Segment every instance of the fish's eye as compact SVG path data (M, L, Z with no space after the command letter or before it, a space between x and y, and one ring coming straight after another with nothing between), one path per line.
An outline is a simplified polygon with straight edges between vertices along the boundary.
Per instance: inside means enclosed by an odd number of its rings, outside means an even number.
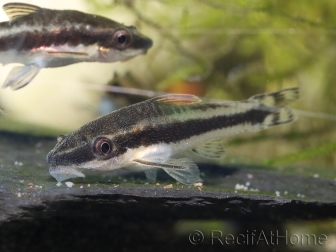
M125 43L126 41L127 40L125 35L119 35L118 38L118 42L121 44Z
M118 46L123 47L129 44L131 37L131 36L128 31L124 30L119 30L115 32L113 38L114 41Z
M103 154L107 154L110 150L110 146L107 142L103 142L100 147L101 151Z
M100 157L104 157L109 155L112 152L113 148L113 144L111 140L107 138L103 137L101 137L96 139L93 146L93 150L96 155L96 156Z

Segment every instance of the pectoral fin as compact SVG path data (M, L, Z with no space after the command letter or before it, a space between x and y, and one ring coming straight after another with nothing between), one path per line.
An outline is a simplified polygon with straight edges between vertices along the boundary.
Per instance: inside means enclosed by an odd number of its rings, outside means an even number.
M157 158L157 159L150 160L138 159L132 160L139 165L149 166L157 168L162 168L165 172L178 181L184 184L194 184L202 180L200 178L200 173L196 164L191 160L187 158L177 159L171 159L165 160Z
M44 55L45 54L49 56L61 58L74 58L83 59L88 59L90 57L87 53L83 52L77 52L59 51L44 51Z
M213 159L217 159L224 158L225 156L225 149L221 140L214 140L205 143L194 148L192 151L201 156L206 158Z
M38 66L34 65L26 65L24 66L20 66L14 67L8 75L2 87L5 88L10 86L12 90L16 90L21 88L25 86L31 82L38 73L39 73L40 69Z
M156 181L157 173L157 169L153 168L155 169L146 170L145 173L147 180L152 181L150 182L154 182Z

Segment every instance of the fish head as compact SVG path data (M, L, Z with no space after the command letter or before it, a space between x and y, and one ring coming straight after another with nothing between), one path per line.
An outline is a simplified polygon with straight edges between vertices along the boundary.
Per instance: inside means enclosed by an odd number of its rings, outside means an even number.
M118 152L118 148L114 142L112 135L104 134L100 134L95 121L81 127L80 129L58 137L56 146L49 152L46 158L47 162L50 166L50 173L56 180L61 181L75 177L85 177L78 169L107 170L114 170L123 167L125 159L116 152Z
M109 34L107 38L106 38L98 44L98 50L99 54L98 59L101 62L105 62L126 61L138 55L142 54L146 54L148 50L152 47L153 41L149 38L141 34L137 30L134 26L121 26L118 28L114 29L112 34Z

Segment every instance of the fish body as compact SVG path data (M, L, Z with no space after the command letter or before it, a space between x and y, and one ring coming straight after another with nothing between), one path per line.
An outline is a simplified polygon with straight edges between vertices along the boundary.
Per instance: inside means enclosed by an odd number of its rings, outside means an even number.
M37 74L41 68L59 67L82 62L109 62L124 61L141 54L145 54L152 45L152 40L139 33L135 27L131 26L126 26L104 17L72 10L54 10L43 8L33 5L18 3L4 4L3 8L10 20L9 22L4 22L0 23L0 63L4 64L15 63L20 63L25 66L15 67L9 74L3 86L4 87L10 86L13 90L21 88L29 83Z
M148 180L156 180L156 169L162 169L174 178L184 184L193 184L200 181L198 166L191 160L186 158L174 158L185 150L191 150L200 155L209 158L222 158L225 154L225 149L219 139L225 136L248 131L258 131L268 127L292 122L295 118L292 109L287 105L298 98L298 88L283 90L273 93L254 96L245 101L239 102L232 101L220 102L202 102L200 98L192 95L166 95L147 100L118 110L97 119L68 134L58 137L58 142L55 147L47 156L47 162L51 165L50 172L57 180L61 181L71 177L84 176L78 169L111 170L127 167L134 170L145 171Z

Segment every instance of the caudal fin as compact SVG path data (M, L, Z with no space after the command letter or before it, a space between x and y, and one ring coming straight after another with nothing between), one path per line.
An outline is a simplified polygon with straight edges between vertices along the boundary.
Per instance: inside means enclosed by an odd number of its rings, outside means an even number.
M272 107L268 108L272 111L268 116L266 116L262 124L262 128L267 128L273 126L290 123L296 120L296 115L292 108L288 106L283 106L285 107Z
M299 99L299 90L299 87L290 88L271 93L260 94L253 96L246 101L255 105L254 110L265 111L264 115L267 114L264 118L262 122L259 124L254 125L254 129L257 130L264 129L269 127L278 125L285 124L292 122L296 119L296 115L292 108L289 106L291 102L293 102Z
M293 88L289 88L274 92L270 93L261 94L255 95L249 98L248 101L252 101L267 106L285 106L290 104L290 103L295 101L299 99L299 90L298 86Z

